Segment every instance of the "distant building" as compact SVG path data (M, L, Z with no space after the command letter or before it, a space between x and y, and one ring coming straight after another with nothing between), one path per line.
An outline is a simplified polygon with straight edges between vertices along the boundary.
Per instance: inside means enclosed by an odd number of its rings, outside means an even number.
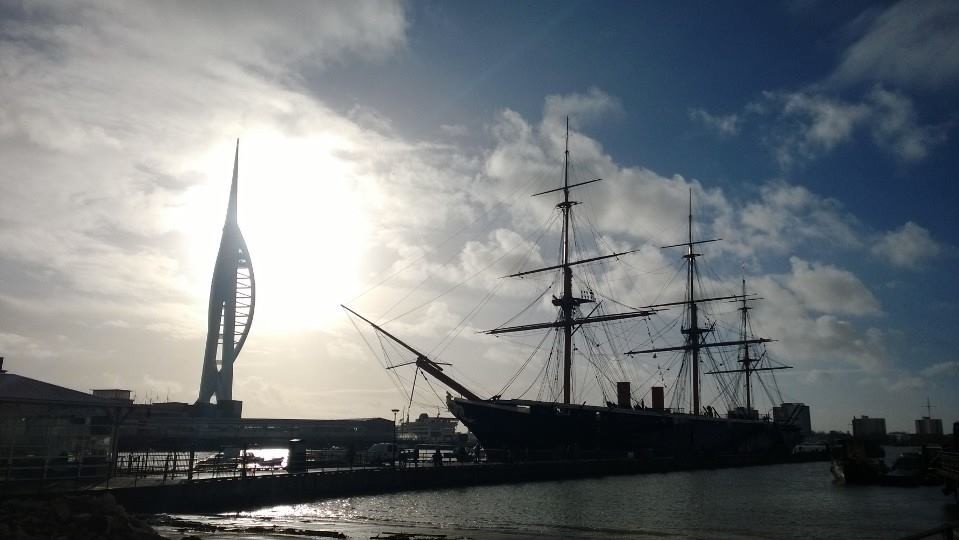
M889 432L888 435L889 439L898 444L904 444L908 443L911 439L911 435L905 432Z
M773 407L773 417L775 422L785 422L790 421L800 427L801 433L804 437L810 436L812 432L809 406L802 403L784 403L779 407Z
M120 400L132 403L131 390L121 389L92 389L92 395L96 397L115 400Z
M880 439L886 437L886 424L884 418L871 418L864 415L859 418L853 418L852 422L853 432L853 437L861 439Z
M437 444L452 444L456 439L455 429L458 423L457 418L429 417L427 413L422 413L414 422L403 422L400 426L398 436L404 441L416 444L432 443Z
M939 436L943 435L943 427L941 419L927 417L923 417L915 421L915 426L916 434L922 436Z
M390 419L371 418L324 420L267 418L232 418L197 416L183 416L197 411L195 406L184 403L163 403L146 406L136 406L120 427L118 444L121 451L168 450L191 449L213 451L227 447L258 446L262 448L286 446L291 439L299 439L308 449L321 449L334 447L364 449L376 443L390 441L393 433L393 425Z
M116 433L119 422L130 406L130 402L100 397L4 371L0 360L0 447L5 464L0 468L0 493L13 488L14 482L44 481L68 476L72 478L99 478L106 475L107 465L116 451Z

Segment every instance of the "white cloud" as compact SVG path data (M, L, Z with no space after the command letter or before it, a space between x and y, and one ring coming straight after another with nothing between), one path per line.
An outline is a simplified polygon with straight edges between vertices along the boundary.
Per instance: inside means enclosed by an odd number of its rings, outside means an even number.
M574 164L573 173L581 172L589 176L572 176L571 182L585 181L600 177L603 181L582 188L574 192L574 197L585 202L582 212L590 213L600 231L627 234L642 241L669 243L685 236L685 224L691 190L698 225L729 212L730 206L721 190L704 188L698 181L675 175L668 177L644 168L625 168L615 163L598 142L573 129L570 134L571 159ZM562 180L562 163L564 127L555 117L545 117L539 125L531 124L516 112L508 110L500 114L492 129L496 145L488 154L484 173L496 182L494 190L499 200L512 202L518 196L557 187ZM549 215L554 213L555 197L544 196L531 199L513 213L519 231L536 233ZM582 97L550 96L553 102L578 102Z
M148 373L143 375L143 384L145 387L145 391L142 396L141 400L160 401L166 401L171 400L184 392L183 386L179 381L162 378L155 378Z
M871 249L872 253L886 260L896 266L906 268L917 268L929 259L937 256L941 250L941 246L934 240L926 229L910 221L903 225L900 229L888 232L880 237Z
M849 100L826 94L814 89L789 92L764 92L762 100L747 105L746 111L763 118L775 115L776 121L767 129L766 142L771 147L778 162L784 169L805 161L816 159L855 139L858 133L868 131L878 147L904 161L919 161L926 157L933 148L946 142L949 124L921 125L911 98L902 93L888 90L877 84L858 100Z
M923 378L912 375L905 374L901 374L893 378L886 377L881 380L888 390L895 392L900 392L920 389L925 387L926 382Z
M824 242L847 249L854 249L860 246L857 221L844 210L838 201L820 196L799 185L794 185L781 181L773 181L762 186L758 200L744 202L742 208L717 222L716 233L727 241L731 249L746 256L756 251L772 251L786 253L805 242L814 241L820 244Z
M851 139L857 127L867 119L870 111L868 107L862 104L849 103L839 99L813 93L800 91L796 92L764 92L763 103L746 107L753 111L759 111L763 114L775 112L783 122L783 127L774 128L770 142L774 148L776 159L783 168L788 168L798 160L812 159L832 150L837 146Z
M796 273L749 279L748 285L765 300L756 304L754 309L753 324L758 333L776 340L768 346L776 359L802 369L816 369L831 373L850 365L870 373L881 373L889 364L886 348L886 336L882 330L875 328L862 329L856 324L833 313L822 314L818 307L835 312L843 312L848 310L819 300L819 290L810 295L810 289L822 289L819 285L806 287L797 292L793 290ZM810 296L814 297L817 308L812 307L808 302Z
M284 316L305 322L327 308L310 295L349 292L355 252L363 249L362 233L348 215L367 223L355 196L368 173L359 167L381 167L378 160L429 153L376 132L384 126L365 127L331 111L302 89L301 72L315 73L334 63L359 60L379 61L405 44L406 23L403 4L364 2L325 5L302 3L267 8L255 2L235 2L227 10L212 4L82 3L35 3L5 8L0 28L0 187L2 266L5 279L4 310L19 321L21 341L2 344L8 355L49 359L35 364L34 371L50 370L88 388L103 366L133 382L153 363L170 366L170 394L195 387L205 328L206 295L229 183L233 138L242 137L240 157L240 222L252 251L261 293L251 348ZM344 260L338 265L315 264L326 251L337 252ZM345 277L317 274L324 267L346 269ZM51 346L50 329L66 334L66 339ZM375 120L375 115L356 110L356 116ZM304 245L322 245L324 249L302 249ZM354 169L345 158L356 156Z
M469 129L465 126L460 124L444 124L440 126L441 131L448 136L453 137L461 137L465 136L469 133Z
M370 107L359 105L355 105L348 111L347 116L359 125L369 129L383 133L389 133L393 131L393 127L390 119L378 111Z
M38 281L54 282L102 302L119 295L153 301L172 297L181 302L192 268L183 268L183 234L214 240L221 214L201 224L196 214L177 220L176 212L191 202L216 170L221 189L229 170L229 151L211 151L211 146L247 132L253 138L278 125L294 136L303 132L306 124L314 122L346 137L363 132L293 90L298 83L285 76L290 65L307 61L318 66L356 56L377 58L404 44L405 23L401 5L364 2L325 6L301 4L265 11L256 3L237 3L226 10L200 4L189 6L133 2L119 8L106 3L31 4L20 10L8 10L0 31L0 123L0 159L7 164L0 176L0 208L7 221L0 234L6 262L40 270L17 275L19 290L39 286ZM58 306L72 295L57 291Z
M563 95L551 95L546 98L543 117L544 123L551 124L563 124L568 115L572 126L577 127L605 118L609 116L622 113L622 105L619 99L593 86L586 94L575 93Z
M853 273L830 265L819 263L810 263L797 257L791 257L792 273L787 283L788 288L797 295L809 310L826 314L855 315L875 315L881 313L879 301Z
M920 126L912 101L904 95L877 86L868 94L867 99L873 110L872 135L878 145L905 161L917 161L926 157L931 148L946 141L946 126Z
M702 109L689 109L689 117L694 120L701 122L706 126L714 130L721 136L733 136L738 134L740 127L740 119L737 114L721 115L714 115Z
M925 0L906 0L893 5L870 20L856 22L864 29L857 39L844 51L842 61L830 79L840 83L848 84L866 81L884 81L910 86L936 89L959 82L959 4L951 1Z
M934 148L944 143L954 120L950 119L932 124L923 124L910 97L902 89L946 90L959 81L959 6L954 2L931 0L903 0L884 9L867 9L849 25L848 32L856 37L843 52L840 63L829 77L794 91L766 91L760 99L746 105L740 120L775 117L776 121L766 126L764 140L783 169L820 157L855 139L859 131L868 131L877 146L905 163L924 160ZM716 123L716 118L693 111L692 115L707 123ZM850 92L863 92L857 99Z
M926 378L935 379L947 377L954 377L959 376L959 361L947 361L931 365L921 370L921 375Z
M784 96L783 112L786 117L797 117L807 122L803 134L804 142L810 152L818 150L830 150L838 144L848 140L854 128L867 114L866 108L862 105L846 103L819 95L814 95L799 93L792 93Z
M301 74L359 58L376 61L405 44L403 4L354 3L281 5L264 13L260 4L244 3L224 15L206 5L130 3L31 6L0 29L0 207L5 220L0 235L6 292L0 298L9 319L29 318L37 330L0 333L0 347L22 357L57 358L58 366L37 365L91 388L102 371L187 401L196 395L209 273L220 228L234 137L241 136L241 224L250 244L260 286L257 319L238 369L236 393L250 415L383 415L397 402L396 393L356 358L367 351L340 320L322 333L295 331L288 337L268 330L281 315L303 322L335 300L354 295L352 278L372 286L383 268L405 272L360 301L395 316L438 296L466 277L476 276L478 287L462 287L389 326L427 348L447 346L442 336L459 331L467 344L444 354L491 388L529 351L516 343L476 345L475 328L464 318L502 274L517 270L524 253L532 252L529 266L545 264L556 252L531 245L557 200L526 195L556 186L561 178L563 117L571 115L574 169L607 179L575 193L603 236L583 249L591 253L643 247L621 266L597 272L641 301L652 303L665 291L646 282L671 276L673 255L657 248L685 237L686 207L692 190L699 236L719 233L744 258L772 245L779 255L809 240L856 250L858 225L838 203L784 182L768 182L753 199L736 199L693 178L620 165L577 126L622 113L620 101L599 89L547 97L539 122L505 109L492 120L492 147L473 151L454 144L463 126L440 127L451 140L432 142L403 140L386 113L359 104L345 116L334 112L305 89ZM782 359L812 365L843 361L866 370L884 366L884 333L842 318L879 313L879 304L857 277L838 267L796 259L791 274L758 279L761 294L783 300L760 317L783 346ZM862 124L856 105L812 96L794 101L789 116L805 125L800 139L814 154L840 146ZM920 127L900 101L888 100L898 117L880 133L892 145ZM720 131L738 131L740 116L712 117ZM482 355L500 362L495 371L468 364ZM503 286L499 300L530 302ZM337 239L361 225L368 227L347 243ZM142 367L164 364L166 381ZM346 267L344 274L322 275L330 267ZM548 298L533 309L555 311ZM322 404L318 397L352 395ZM64 340L48 340L52 327ZM506 321L499 310L486 319Z
M128 322L124 320L120 319L113 319L105 321L101 324L106 327L119 328L131 328L132 325Z
M501 276L510 273L514 273L541 265L543 261L538 246L514 231L503 229L497 229L490 234L490 241L486 244L473 241L467 242L460 255L460 267L463 275L454 281L460 281L464 278L481 272Z
M23 335L12 333L0 333L0 349L8 359L14 359L20 357L29 359L44 358L49 358L54 356L54 352L47 347L43 345L41 341Z

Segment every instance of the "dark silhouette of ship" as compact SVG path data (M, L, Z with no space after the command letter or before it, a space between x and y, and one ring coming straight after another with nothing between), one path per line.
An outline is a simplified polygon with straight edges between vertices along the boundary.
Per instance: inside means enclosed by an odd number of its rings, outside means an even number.
M744 278L741 293L714 297L698 297L698 247L719 239L697 240L693 237L692 197L691 192L687 241L663 248L684 248L685 296L682 300L607 313L606 304L627 305L614 301L599 300L586 280L577 281L579 291L574 290L574 271L596 262L621 257L639 250L635 250L573 260L571 237L573 207L578 203L569 199L571 190L602 179L569 183L569 128L567 123L563 186L533 195L562 194L562 200L556 206L562 217L561 249L558 264L512 274L509 278L549 272L559 272L562 286L552 298L558 316L552 321L501 327L486 332L492 335L544 331L555 332L555 355L550 355L557 382L562 375L562 395L557 391L554 399L504 399L500 394L485 400L448 375L441 365L348 307L343 307L416 356L415 367L446 385L456 396L447 393L447 408L475 434L491 459L649 458L674 460L687 465L731 465L769 462L785 458L802 438L797 420L801 407L775 407L773 416L760 415L754 407L753 388L760 375L789 367L772 362L762 345L771 340L752 336L749 316L750 302L759 298L747 292ZM604 385L615 386L615 400L598 405L572 402L574 351L599 345L600 335L590 329L604 325L640 320L680 307L682 345L655 348L651 331L647 347L616 355L625 356L671 354L679 367L670 406L665 405L665 386L652 386L640 397L629 381L614 381L606 370ZM739 334L732 339L717 338L716 321L710 319L704 307L717 302L736 303L741 314ZM707 359L714 368L706 373L717 377L729 408L724 416L711 405L701 403L701 366ZM735 360L717 361L711 353L736 349ZM597 357L580 351L579 356L594 364Z

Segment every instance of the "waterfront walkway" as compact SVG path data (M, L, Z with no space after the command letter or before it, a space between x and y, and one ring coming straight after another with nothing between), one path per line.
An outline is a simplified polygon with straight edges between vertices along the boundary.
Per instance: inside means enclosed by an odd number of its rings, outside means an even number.
M279 467L244 466L205 470L168 466L166 461L150 462L150 466L117 466L110 478L90 483L72 482L68 479L44 484L24 483L18 493L110 493L131 512L158 513L210 513L251 509L281 504L291 504L333 498L406 491L573 479L604 476L655 473L703 468L713 468L768 464L735 462L681 462L668 458L646 459L591 459L500 463L447 461L437 465L425 461L397 466L317 467L300 472L291 472ZM797 460L809 461L807 456L792 456ZM9 496L15 496L14 490L5 490ZM9 481L4 487L15 487Z
M467 463L438 466L396 467L375 467L318 469L297 473L277 472L273 474L212 478L196 478L150 485L143 484L122 486L112 481L108 489L129 511L157 513L197 513L230 511L343 497L404 491L574 479L605 476L658 473L680 470L749 465L744 463L679 463L671 459L597 460L538 461L505 463ZM774 464L770 462L751 465Z
M164 513L221 512L339 497L404 491L593 477L598 476L668 471L673 469L672 463L649 461L645 462L618 460L581 460L573 461L463 464L452 466L339 468L243 477L197 478L173 482L144 484L143 479L136 485L121 486L113 479L109 488L100 488L112 493L123 506L134 512Z

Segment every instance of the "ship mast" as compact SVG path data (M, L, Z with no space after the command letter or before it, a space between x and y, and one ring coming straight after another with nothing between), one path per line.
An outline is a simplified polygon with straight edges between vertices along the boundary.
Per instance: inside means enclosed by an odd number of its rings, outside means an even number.
M501 327L485 333L496 334L550 328L561 328L563 332L563 404L570 404L572 397L572 368L573 334L578 327L584 324L610 321L650 315L656 310L640 310L629 312L582 317L575 317L579 305L594 302L592 299L575 297L572 288L573 266L619 256L638 251L634 250L574 261L570 261L570 241L571 209L579 202L570 200L569 195L572 188L600 181L596 179L574 184L569 184L569 119L567 116L565 140L563 186L532 195L538 196L559 191L563 191L563 200L555 206L562 211L562 246L561 261L559 265L516 273L506 277L519 277L535 273L560 269L563 274L563 287L562 296L552 298L552 304L560 308L560 315L558 321L510 327Z
M681 247L686 247L686 254L682 257L686 259L687 271L687 284L686 299L682 302L647 306L653 308L669 305L685 304L688 312L688 325L680 331L685 335L685 343L681 346L653 348L626 352L627 355L664 352L681 350L689 354L692 388L690 413L697 415L701 413L700 354L701 349L767 342L771 340L762 338L748 339L745 336L739 340L705 343L704 338L712 329L699 327L699 304L730 299L746 299L746 294L740 295L706 298L697 298L695 294L696 272L696 258L703 255L694 251L694 246L717 241L721 239L694 240L693 233L692 192L690 188L689 202L687 242L666 246L662 249Z
M444 373L440 363L434 361L425 355L379 326L348 307L341 305L342 308L364 321L377 331L404 348L413 354L417 357L415 361L409 363L415 364L418 368L429 374L447 386L468 399L475 400L481 400L478 396L461 384ZM409 364L402 364L398 365L392 366L389 369Z
M692 210L692 194L690 189L689 199L687 254L683 257L687 259L689 326L683 331L687 337L687 345L692 354L692 361L691 370L693 399L692 414L700 414L700 366L699 353L701 341L700 336L703 330L698 327L698 307L695 300L695 283L696 259L700 254L694 253L693 249Z
M751 376L757 372L790 369L792 366L778 366L756 367L760 365L765 356L765 352L754 358L751 354L750 345L754 343L769 342L769 339L757 338L750 338L749 312L752 308L747 304L751 298L747 295L745 277L742 278L742 285L741 306L739 310L741 314L741 321L740 340L730 344L738 344L742 346L742 354L738 361L743 367L739 369L710 371L706 374L733 373L743 373L745 377L746 414L752 418L753 404L752 395Z
M570 189L600 181L596 179L570 184L569 179L569 120L567 116L566 125L563 183L561 187L534 194L533 197L563 191L563 200L555 206L562 211L562 251L560 264L516 273L505 277L519 277L542 272L559 270L563 271L563 290L561 296L552 298L552 304L560 308L559 320L508 327L500 327L484 333L492 335L546 329L563 329L563 404L570 404L572 397L572 367L573 335L580 325L613 321L637 317L649 316L657 311L654 307L632 311L577 317L577 307L584 303L595 302L590 298L574 297L572 285L572 267L579 265L621 256L639 251L632 250L571 261L570 244L571 210L578 202L569 200ZM370 325L379 332L417 356L415 361L390 367L413 364L469 400L480 401L480 397L444 373L440 363L436 362L377 325L345 306L340 306Z
M586 300L574 299L572 292L572 271L569 265L569 218L572 204L569 199L569 120L567 116L566 123L564 160L564 185L563 189L564 201L558 205L563 215L562 242L563 295L558 303L555 298L553 303L561 308L564 338L564 353L563 402L569 405L571 396L573 310L577 305Z
M746 407L747 412L752 410L751 389L751 366L752 360L750 357L750 347L744 344L743 349L742 357L739 362L743 364L743 369L745 377ZM741 340L745 341L747 339L748 327L748 311L752 308L749 308L746 297L745 282L745 277L742 278L742 305L740 309L741 313Z

